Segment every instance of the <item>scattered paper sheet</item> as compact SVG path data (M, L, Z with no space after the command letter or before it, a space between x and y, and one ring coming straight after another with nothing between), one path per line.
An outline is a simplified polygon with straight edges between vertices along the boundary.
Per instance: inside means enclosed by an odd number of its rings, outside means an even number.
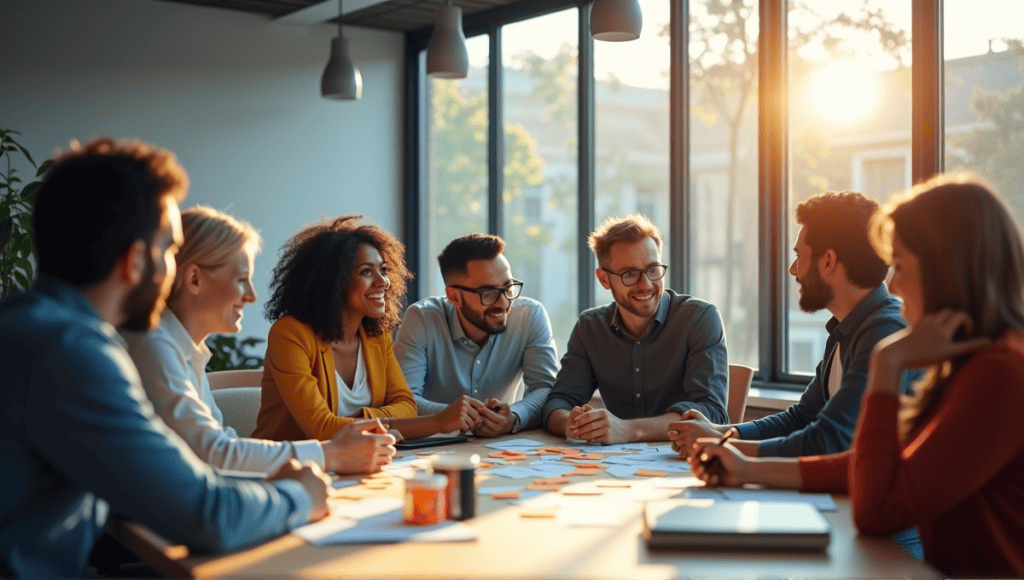
M477 538L477 532L463 522L447 521L431 526L413 526L404 523L402 512L403 501L395 498L377 498L356 502L331 502L331 514L323 520L293 530L294 534L317 546L335 544L362 543L391 543L408 541L423 542L441 542L472 541Z
M532 448L544 446L543 444L534 440L525 438L511 440L486 444L487 447L502 450L522 450L522 448Z

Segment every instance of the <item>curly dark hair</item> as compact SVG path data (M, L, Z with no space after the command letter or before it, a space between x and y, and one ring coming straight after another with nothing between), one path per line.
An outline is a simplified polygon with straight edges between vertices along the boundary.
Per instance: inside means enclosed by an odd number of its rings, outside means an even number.
M405 247L393 235L377 225L361 223L362 215L348 215L325 220L302 229L286 242L281 251L281 259L274 269L270 286L271 296L265 307L265 317L272 322L288 314L311 327L316 335L327 342L339 341L343 336L342 310L346 302L360 246L367 244L377 249L389 270L390 287L386 294L385 315L381 318L363 317L362 324L368 336L374 337L393 330L398 325L407 283L412 277L405 264Z

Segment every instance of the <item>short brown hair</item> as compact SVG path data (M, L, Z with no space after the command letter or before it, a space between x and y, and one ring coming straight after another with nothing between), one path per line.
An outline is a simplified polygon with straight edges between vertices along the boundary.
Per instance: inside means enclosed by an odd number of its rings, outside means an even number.
M156 234L164 212L163 199L169 196L179 203L186 195L189 183L185 171L171 151L140 141L118 141L105 137L91 140L83 146L76 141L71 142L69 151L60 153L46 175L36 197L32 218L35 245L39 272L58 278L77 286L87 286L101 281L110 273L117 261L134 241L142 240L148 245Z
M621 218L609 217L588 236L588 245L595 254L599 265L605 264L611 247L618 243L636 243L648 238L652 238L661 252L662 247L662 239L659 229L645 216L641 214L631 214Z
M389 270L390 287L386 294L385 315L379 319L363 317L362 325L368 336L374 337L393 330L398 324L408 281L412 277L405 264L405 247L393 235L377 225L361 223L362 215L347 215L323 221L302 229L285 243L280 261L274 269L270 287L271 296L265 307L266 318L272 322L289 313L311 328L323 341L332 342L343 338L342 310L345 304L360 246L365 244L376 248Z
M475 233L462 236L451 241L444 249L438 257L439 265L442 277L447 284L453 276L466 275L468 268L468 262L474 260L490 260L495 258L505 250L505 243L499 236L486 234Z
M820 258L829 248L834 251L838 260L845 268L848 280L854 285L861 288L875 288L883 282L888 272L888 266L875 252L868 238L868 229L872 216L878 208L878 202L857 192L845 191L841 192L828 192L812 196L796 206L796 221L804 227L805 239L811 249L813 258Z

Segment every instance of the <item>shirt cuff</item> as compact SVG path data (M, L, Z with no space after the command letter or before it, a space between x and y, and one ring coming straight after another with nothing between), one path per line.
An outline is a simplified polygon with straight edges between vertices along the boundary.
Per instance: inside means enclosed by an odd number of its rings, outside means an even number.
M289 443L293 448L293 457L301 463L308 461L314 461L321 469L326 471L325 456L322 445L318 440L307 440L305 441L294 441Z
M312 501L310 495L302 484L297 481L289 479L274 480L272 484L283 495L290 499L293 507L293 511L287 520L287 525L290 530L303 525L309 522L312 512Z

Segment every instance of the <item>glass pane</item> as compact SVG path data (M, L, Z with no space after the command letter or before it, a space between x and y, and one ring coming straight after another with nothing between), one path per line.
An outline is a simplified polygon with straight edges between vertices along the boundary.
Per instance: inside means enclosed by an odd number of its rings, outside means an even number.
M757 91L758 2L754 0L729 1L714 0L707 2L690 2L690 142L691 146L690 223L692 293L715 304L720 309L725 325L730 362L758 367L758 314L760 289L758 284Z
M903 0L814 0L790 3L789 17L790 67L790 185L788 209L787 266L795 256L791 249L799 230L794 218L795 205L811 196L828 191L855 190L882 203L911 185L911 96L910 55L911 3ZM810 314L800 310L798 286L791 275L787 287L787 355L784 366L790 373L811 373L823 356L827 333L823 325L832 316L826 308Z
M1024 222L1024 94L1024 3L1004 0L944 0L945 114L945 167L947 171L971 170L993 185L1014 212L1019 224Z
M577 193L578 189L577 140L577 84L578 10L574 8L505 26L502 31L504 78L505 154L504 224L507 247L506 252L515 276L524 281L523 294L543 303L549 314L559 352L564 353L568 337L578 317L577 280Z
M426 79L426 92L428 128L427 142L426 227L427 252L423 258L424 296L444 295L444 286L435 258L452 239L468 233L487 232L487 193L488 189L487 162L488 99L487 90L489 41L487 34L467 39L471 71L466 79L452 80Z
M595 223L600 224L608 217L620 217L633 213L644 214L660 228L663 238L663 263L672 264L668 250L669 222L669 156L670 152L669 97L670 41L669 35L670 3L663 0L640 0L644 28L640 38L629 42L595 41L595 156L596 174ZM595 306L613 301L610 291L603 289L595 277L593 284Z

